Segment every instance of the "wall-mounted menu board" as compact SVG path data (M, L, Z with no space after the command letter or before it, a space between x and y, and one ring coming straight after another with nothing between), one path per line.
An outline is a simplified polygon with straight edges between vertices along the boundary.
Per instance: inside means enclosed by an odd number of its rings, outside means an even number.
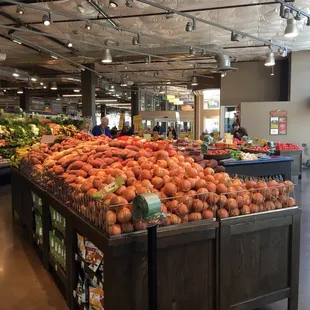
M29 110L32 112L43 112L45 109L45 105L44 100L43 98L35 97L31 97L30 99L29 106Z
M287 111L281 110L276 110L274 111L270 111L270 135L286 135L287 133Z

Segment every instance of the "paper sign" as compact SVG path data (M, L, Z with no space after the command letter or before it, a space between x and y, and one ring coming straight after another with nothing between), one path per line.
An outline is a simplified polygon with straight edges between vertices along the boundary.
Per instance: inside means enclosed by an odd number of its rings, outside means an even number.
M124 121L125 123L125 115L123 112L120 116L119 124L118 129L121 130L123 129Z
M55 136L53 135L43 135L41 139L41 143L49 144L54 143L55 139Z
M135 115L134 117L133 115L133 121L135 133L136 132L142 131L142 116L140 115Z
M277 110L275 111L270 111L270 135L286 135L287 133L287 111L281 110Z

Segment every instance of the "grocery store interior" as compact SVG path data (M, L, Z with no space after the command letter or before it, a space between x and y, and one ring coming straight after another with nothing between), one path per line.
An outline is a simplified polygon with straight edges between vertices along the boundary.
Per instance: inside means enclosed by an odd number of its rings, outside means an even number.
M309 78L310 60L310 4L308 0L194 0L0 0L0 306L0 310L79 310L164 310L287 310L309 310L310 273L309 268L310 238L310 151L309 126L310 102Z

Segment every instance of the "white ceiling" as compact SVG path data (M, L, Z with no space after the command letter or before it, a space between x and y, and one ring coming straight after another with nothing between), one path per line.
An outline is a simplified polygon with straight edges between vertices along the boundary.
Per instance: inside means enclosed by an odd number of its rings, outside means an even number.
M245 38L239 42L230 42L231 32L198 22L196 32L185 32L185 26L189 19L176 14L172 19L166 19L165 15L113 19L122 27L141 34L141 46L132 46L132 39L134 35L125 31L118 31L105 25L111 25L105 20L93 22L91 31L85 30L85 22L72 22L54 23L48 27L40 24L44 12L25 7L25 14L21 16L16 15L16 6L1 7L2 11L7 13L14 17L20 17L23 24L37 22L33 26L47 33L55 36L64 42L71 40L78 51L74 57L67 49L41 35L16 30L15 35L74 60L83 63L83 59L76 55L91 57L90 61L96 60L96 71L115 82L119 82L122 75L134 82L149 82L156 83L170 81L174 82L183 81L189 82L194 73L203 75L209 73L211 68L216 66L214 59L210 58L210 54L191 57L188 52L188 48L177 43L205 47L205 51L221 52L221 48L236 61L260 60L265 58L268 47L262 47L263 43L253 39ZM264 5L267 1L235 0L154 0L153 2L178 10L193 10L253 3L260 3L256 6L238 8L205 10L190 14L194 16L238 30L266 40L272 40L288 47L293 51L310 49L310 27L306 26L304 17L298 24L301 32L297 38L287 39L283 35L286 24L286 20L280 18L279 13L280 4ZM35 64L65 72L78 72L78 70L62 60L55 61L39 56L37 52L0 38L1 51L7 53L7 60L2 64L12 66L16 64L22 65L29 64ZM52 2L38 3L34 6L48 9L61 13L69 14L78 18L97 18L98 12L86 1L80 1L65 0ZM126 7L124 0L118 8L112 8L108 6L108 0L99 0L98 3L109 16L125 16L164 12L161 10L134 0L132 8ZM119 44L108 43L111 48L126 49L134 52L123 52L119 50L112 50L113 57L117 60L117 65L100 65L100 58L107 39ZM184 60L168 64L164 61L147 65L143 63L145 56L134 55L138 52L162 56L166 58ZM310 10L310 0L295 0L294 5L309 14ZM146 37L143 34L169 39L178 42L169 42ZM53 14L53 21L67 20L67 17ZM0 16L0 24L12 24L10 20ZM78 4L83 5L85 9L84 15L77 10ZM8 34L8 29L0 28L0 34ZM274 48L275 53L279 48ZM237 48L241 46L249 48ZM158 58L152 58L153 62Z

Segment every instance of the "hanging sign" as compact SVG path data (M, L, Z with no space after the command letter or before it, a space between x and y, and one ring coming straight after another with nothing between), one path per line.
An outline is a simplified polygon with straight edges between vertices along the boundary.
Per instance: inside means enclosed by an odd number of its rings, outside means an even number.
M140 115L134 115L133 118L134 130L135 132L139 132L142 131L142 116Z
M270 135L286 135L287 133L287 111L281 110L270 111Z
M125 115L126 114L122 113L121 112L120 117L118 129L121 130L123 129L123 127L125 120Z

